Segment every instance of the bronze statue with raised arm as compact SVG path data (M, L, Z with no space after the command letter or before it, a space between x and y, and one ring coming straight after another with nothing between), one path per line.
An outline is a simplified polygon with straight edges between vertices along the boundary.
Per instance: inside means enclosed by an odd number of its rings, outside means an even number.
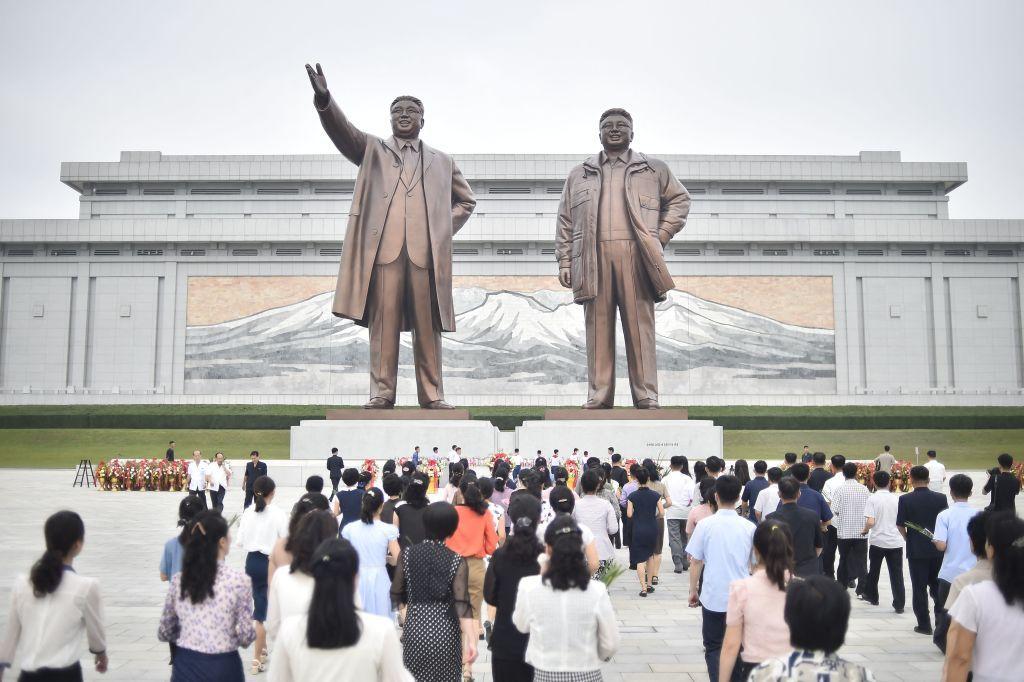
M634 406L639 409L659 409L654 307L675 286L663 255L664 246L685 226L690 204L690 195L664 162L632 150L633 120L625 109L609 109L599 118L599 138L604 150L571 170L562 193L557 223L556 250L561 285L572 289L575 302L584 305L589 387L585 409L608 409L614 406L616 353L615 320L617 311L623 328L627 364Z
M418 403L426 409L451 409L443 398L441 333L456 330L452 290L452 237L468 220L476 204L470 187L451 157L430 147L418 138L424 123L423 102L412 96L397 96L390 108L392 135L384 139L362 132L348 120L332 96L320 63L315 68L305 65L314 93L314 104L324 128L340 153L359 167L345 236L332 313L369 329L371 393L366 409L389 409L395 407L400 331L412 331Z

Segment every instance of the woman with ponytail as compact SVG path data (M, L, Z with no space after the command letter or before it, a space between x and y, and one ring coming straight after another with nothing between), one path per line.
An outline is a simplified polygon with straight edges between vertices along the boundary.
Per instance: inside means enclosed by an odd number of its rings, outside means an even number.
M357 576L360 572L360 557L356 549L345 539L330 538L322 542L310 558L309 566L315 583L308 613L287 618L281 626L269 675L271 682L411 682L412 678L402 665L402 650L391 619L357 610L355 599ZM346 528L363 525L357 522Z
M492 679L496 682L529 682L533 680L534 670L524 659L528 637L516 629L512 621L520 580L525 577L539 574L538 555L545 550L536 534L540 518L541 506L539 500L530 495L520 495L510 503L508 511L512 531L505 544L496 550L490 561L486 572L484 586L484 598L495 610L493 629L488 640L488 645L491 650Z
M582 533L574 520L568 515L559 515L546 529L544 540L548 560L543 574L521 578L512 621L515 627L529 637L524 660L533 667L535 682L591 682L603 680L599 667L618 650L619 633L615 615L604 582L592 580L583 552Z
M1013 512L998 512L991 515L985 525L986 554L992 565L992 579L965 587L950 607L949 614L952 620L948 634L946 658L942 680L952 682L967 680L969 670L975 680L997 681L1021 679L1019 654L1024 647L1024 521Z
M245 571L252 581L253 603L252 617L257 634L255 652L251 667L252 674L264 672L267 658L267 639L264 624L266 619L268 599L268 577L269 559L279 538L287 538L289 521L284 511L272 504L277 484L268 476L260 476L253 484L254 504L244 510L239 526L239 544L246 553Z
M328 510L315 509L302 517L295 530L288 538L291 556L291 564L276 571L270 582L268 597L268 610L265 624L268 640L272 641L277 638L281 623L291 615L306 615L314 588L310 563L315 552L324 540L337 537L337 521Z
M79 515L70 511L61 511L49 516L44 525L46 551L33 566L28 577L20 576L14 582L6 634L0 648L0 677L5 667L12 665L17 651L22 673L20 679L45 682L77 682L83 679L80 661L84 653L81 642L84 631L98 673L106 672L108 663L103 618L103 608L97 579L78 576L72 564L82 550L84 542L84 523Z
M184 551L189 535L191 521L198 513L206 509L198 496L188 495L180 501L178 509L178 527L181 529L178 534L166 541L160 564L160 579L166 583L176 573L180 572Z
M786 589L794 570L794 556L793 537L788 524L770 518L759 525L753 534L753 575L730 583L726 621L726 631L720 654L719 681L745 681L753 668L767 660L783 656L791 651L790 634L785 618Z
M363 610L386 618L391 614L390 591L391 582L385 566L396 565L400 549L398 540L399 528L379 520L384 501L383 493L378 488L368 488L361 501L360 520L346 526L342 531L342 537L353 545L359 556L359 571L358 590Z
M468 569L469 593L475 625L479 626L483 600L483 588L485 573L484 558L493 554L497 546L498 540L493 517L480 489L475 481L463 478L460 485L461 503L455 506L458 516L458 525L456 531L446 542L447 547L465 559Z
M244 682L244 671L238 649L248 647L256 638L252 617L253 594L251 581L244 573L226 565L224 561L231 547L227 524L216 510L198 513L190 523L181 572L172 577L158 631L158 639L176 644L173 660L172 679L177 682Z

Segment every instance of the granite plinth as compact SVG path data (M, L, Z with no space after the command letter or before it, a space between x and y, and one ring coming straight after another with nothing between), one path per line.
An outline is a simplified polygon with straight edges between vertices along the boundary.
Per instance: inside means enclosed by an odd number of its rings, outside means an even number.
M578 408L547 409L544 414L544 419L550 421L555 420L559 421L570 420L597 421L622 420L655 421L688 420L688 410L684 408L664 408L653 410L627 409L599 409L595 410Z
M723 428L708 420L662 419L589 419L528 421L516 429L516 442L521 452L530 455L539 450L548 455L556 448L565 454L575 448L588 451L593 456L604 456L610 446L625 457L640 459L648 457L657 461L667 461L672 455L684 455L690 458L704 459L712 455L723 457Z
M360 463L367 458L386 459L410 456L417 445L427 457L435 445L445 456L453 444L458 444L468 458L485 457L497 451L497 429L489 421L462 419L406 419L398 420L369 418L357 419L302 420L298 426L291 427L290 459L325 459L336 446L345 460ZM431 416L442 411L424 410Z
M343 409L327 410L326 415L326 420L365 421L400 421L423 420L470 420L469 410L463 409L434 409L412 408L398 408L396 409Z

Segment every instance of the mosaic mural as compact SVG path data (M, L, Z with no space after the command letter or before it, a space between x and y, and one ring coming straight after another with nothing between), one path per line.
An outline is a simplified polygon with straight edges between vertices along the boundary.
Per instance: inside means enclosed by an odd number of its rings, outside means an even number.
M656 321L660 390L663 398L693 394L836 393L832 282L830 277L727 277L679 277L667 300L657 306ZM295 276L193 277L189 279L185 360L186 392L205 394L361 394L367 391L368 336L366 330L330 314L335 278ZM450 396L585 395L586 365L583 311L552 277L455 277L456 332L444 335L445 391ZM415 393L409 335L403 335L399 391ZM620 331L618 392L624 397L629 393Z

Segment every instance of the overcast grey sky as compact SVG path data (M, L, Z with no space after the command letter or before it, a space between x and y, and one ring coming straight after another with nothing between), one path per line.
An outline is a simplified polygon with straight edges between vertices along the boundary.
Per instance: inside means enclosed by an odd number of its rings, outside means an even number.
M0 217L77 217L77 195L58 181L60 161L113 161L126 149L160 150L169 154L336 153L314 115L304 62L321 61L333 94L356 123L369 131L388 132L387 107L395 94L415 94L425 101L424 139L449 152L592 153L597 146L596 116L608 106L626 106L635 117L636 148L651 153L764 154L856 154L859 150L898 149L907 161L967 161L970 180L951 197L951 217L1024 217L1024 39L1024 2L1008 1L702 2L441 1L287 2L0 0Z

